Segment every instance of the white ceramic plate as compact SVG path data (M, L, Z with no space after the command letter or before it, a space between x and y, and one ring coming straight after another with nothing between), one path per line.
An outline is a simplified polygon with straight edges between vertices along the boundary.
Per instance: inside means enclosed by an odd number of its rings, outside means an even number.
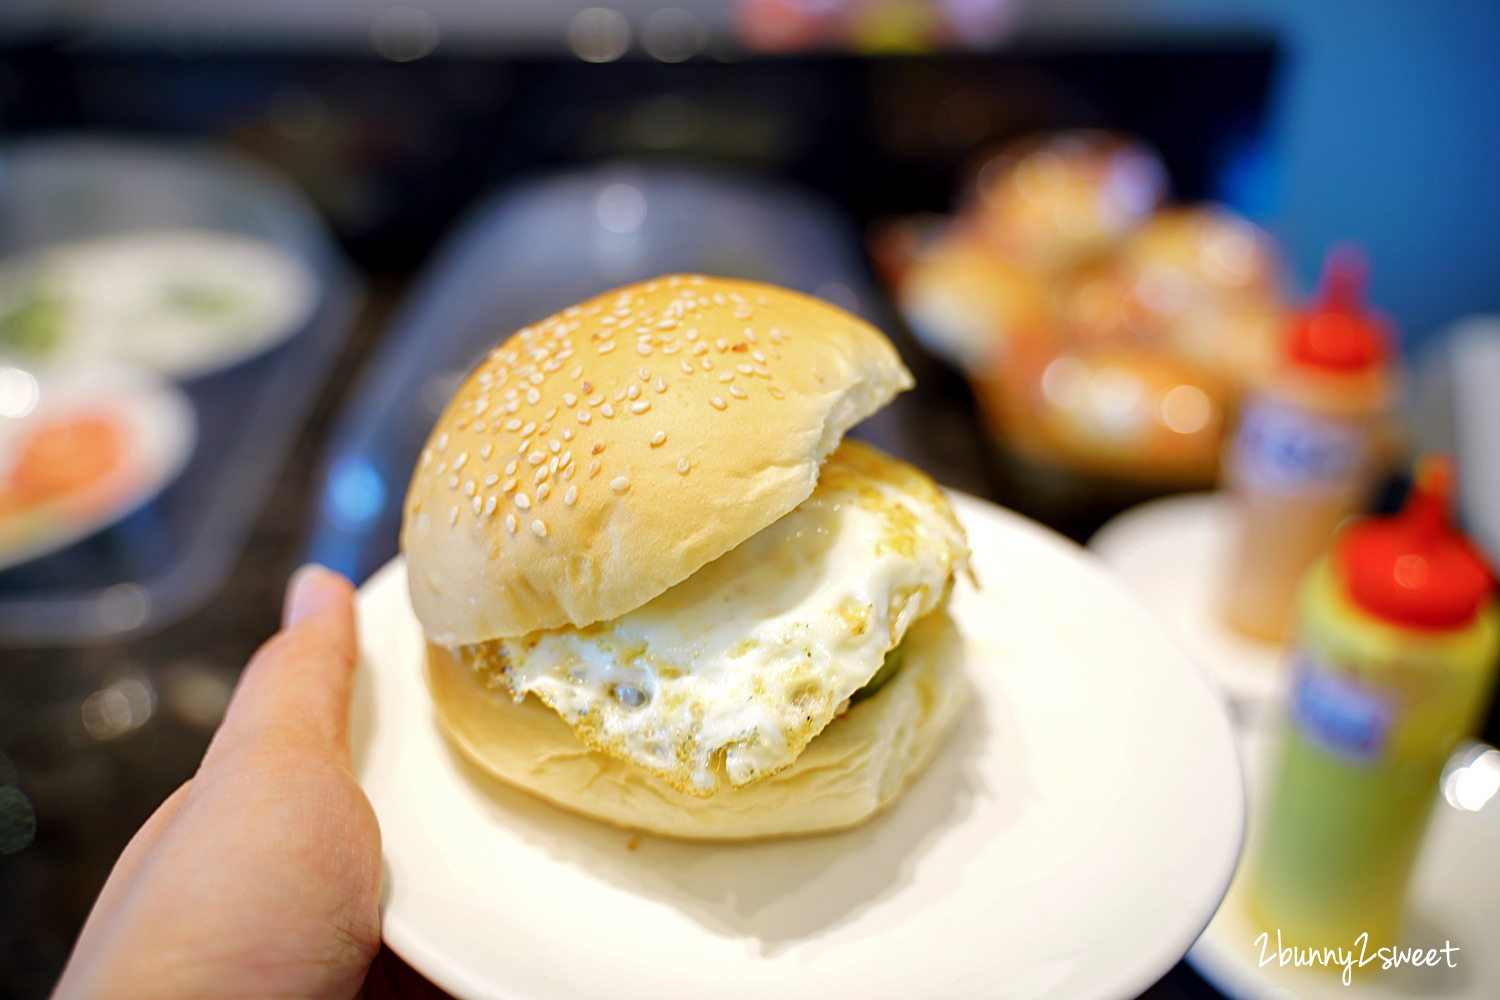
M317 302L317 280L304 261L268 241L237 233L206 229L127 231L42 249L0 261L0 353L25 357L33 364L61 368L104 356L144 365L175 378L190 378L226 368L268 350L304 326Z
M858 829L833 835L739 845L693 844L640 836L578 817L488 779L458 756L440 733L422 682L423 638L409 606L401 561L386 566L361 589L361 650L353 721L356 768L380 818L386 861L384 936L395 952L443 988L462 998L661 1000L955 998L1128 998L1148 987L1187 950L1217 908L1238 858L1244 815L1240 771L1228 724L1207 682L1089 554L1029 521L969 497L952 498L969 534L982 591L959 585L953 611L968 640L973 702L948 744L893 809Z
M192 454L196 438L196 414L184 393L149 371L124 365L98 364L41 380L0 360L0 401L19 416L0 415L0 570L55 552L120 520L146 503L176 478ZM25 446L41 428L79 419L105 419L118 435L118 458L111 468L77 488L48 495L45 500L18 504L14 499L16 469Z
M1230 702L1239 717L1252 722L1264 715L1279 700L1281 680L1281 646L1238 634L1224 622L1220 608L1232 543L1233 511L1226 493L1195 493L1157 499L1129 509L1106 523L1089 541L1089 547L1117 572L1125 584L1149 607Z

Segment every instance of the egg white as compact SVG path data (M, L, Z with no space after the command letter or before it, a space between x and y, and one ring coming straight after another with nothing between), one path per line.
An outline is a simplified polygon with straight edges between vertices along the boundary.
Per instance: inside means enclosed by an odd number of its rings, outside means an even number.
M508 690L518 701L531 693L558 712L584 742L640 766L690 795L709 796L719 789L720 773L737 788L789 766L850 696L871 679L913 620L940 604L954 573L967 565L965 538L941 492L921 473L857 442L846 442L826 462L813 495L795 510L637 610L605 623L543 631L466 648L460 652L486 684Z

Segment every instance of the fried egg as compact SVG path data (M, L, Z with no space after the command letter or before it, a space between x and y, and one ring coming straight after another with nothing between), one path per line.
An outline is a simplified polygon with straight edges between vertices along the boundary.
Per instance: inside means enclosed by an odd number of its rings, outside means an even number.
M826 462L813 494L796 509L644 606L613 620L486 642L459 651L484 683L519 700L533 694L561 715L584 743L639 766L688 794L707 797L719 790L721 777L739 788L787 767L875 673L911 623L943 601L954 573L966 567L968 546L945 498L921 472L856 442L845 442Z

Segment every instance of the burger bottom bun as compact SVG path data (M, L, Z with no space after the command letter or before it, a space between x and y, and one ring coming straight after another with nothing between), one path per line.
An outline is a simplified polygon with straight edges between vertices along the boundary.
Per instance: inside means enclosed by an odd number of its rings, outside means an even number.
M569 809L620 826L683 839L725 840L828 832L860 824L891 802L929 759L956 718L967 697L961 638L944 605L912 625L907 634L905 660L899 672L876 694L856 704L817 735L792 766L743 788L722 790L707 799L685 795L644 770L580 743L569 725L532 695L517 705L506 692L488 692L447 648L429 642L427 679L441 721L455 744L483 769L506 782Z

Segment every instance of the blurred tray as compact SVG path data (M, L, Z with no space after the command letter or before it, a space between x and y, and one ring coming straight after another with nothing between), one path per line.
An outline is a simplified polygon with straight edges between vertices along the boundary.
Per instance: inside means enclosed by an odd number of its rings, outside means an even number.
M52 555L0 572L0 645L63 645L115 641L161 628L194 611L217 592L231 570L285 460L296 434L350 326L358 301L356 282L312 208L282 181L247 162L201 146L156 144L89 138L66 138L17 143L0 148L0 255L128 230L209 228L256 236L302 259L321 285L316 307L302 329L275 348L236 366L181 383L197 414L198 446L179 478L151 502L109 528Z
M853 229L822 201L788 188L675 168L613 165L524 184L502 192L477 208L440 249L361 380L330 441L320 481L320 500L308 556L361 582L396 554L401 502L410 473L428 431L463 375L496 343L524 325L610 287L671 272L692 271L761 280L817 294L873 319L879 313Z

